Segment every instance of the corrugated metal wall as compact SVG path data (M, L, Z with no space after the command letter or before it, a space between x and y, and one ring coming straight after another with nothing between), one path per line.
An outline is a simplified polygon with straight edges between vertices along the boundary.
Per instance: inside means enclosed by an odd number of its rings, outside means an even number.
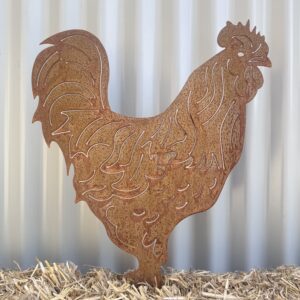
M37 103L31 95L31 71L34 59L42 48L39 43L48 36L63 30L74 28L86 29L97 35L103 43L108 53L111 70L109 92L112 109L129 115L148 116L156 114L166 108L179 91L191 71L218 51L216 42L217 34L227 20L245 22L250 19L266 37L270 47L270 54L273 64L272 70L264 70L265 85L254 100L247 106L247 127L244 153L238 165L228 180L216 205L206 213L196 215L185 220L177 227L171 238L169 265L179 268L202 268L218 271L276 266L282 264L300 264L300 133L300 17L300 0L243 0L197 0L108 0L104 1L88 0L38 0L0 0L0 267L12 266L12 260L16 260L24 267L34 264L36 258L63 261L69 259L82 266L89 264L105 266L117 271L123 271L134 264L134 260L113 245L106 236L104 228L94 217L84 203L75 205L73 201L72 174L67 178L63 158L57 146L53 144L49 150L43 142L40 123L30 124Z

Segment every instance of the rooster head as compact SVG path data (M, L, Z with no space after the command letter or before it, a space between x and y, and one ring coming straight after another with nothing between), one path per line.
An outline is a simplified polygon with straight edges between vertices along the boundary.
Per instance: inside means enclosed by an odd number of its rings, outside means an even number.
M235 76L239 76L236 82L236 90L238 94L246 99L248 103L255 95L257 91L263 84L263 77L258 67L260 66L271 67L271 62L268 57L269 47L265 41L265 37L256 32L256 26L250 31L250 23L249 21L244 25L239 22L236 26L230 22L227 22L226 26L220 31L218 38L218 44L225 49L224 53L228 61L227 65L230 73Z

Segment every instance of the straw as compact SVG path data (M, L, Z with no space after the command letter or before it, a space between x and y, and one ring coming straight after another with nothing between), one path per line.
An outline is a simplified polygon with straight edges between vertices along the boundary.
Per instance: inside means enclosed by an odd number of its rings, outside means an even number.
M173 300L196 299L220 299L224 300L241 299L300 299L300 267L284 266L271 270L252 270L248 273L240 272L217 274L204 271L193 271L187 272L171 270L166 270L165 284L161 289L155 288L147 284L136 286L108 270L99 268L93 267L85 274L80 273L76 265L71 262L60 264L38 261L37 265L33 268L22 271L18 264L16 270L0 270L0 299L21 299L25 300L38 299L83 299L87 300L108 299L156 299Z

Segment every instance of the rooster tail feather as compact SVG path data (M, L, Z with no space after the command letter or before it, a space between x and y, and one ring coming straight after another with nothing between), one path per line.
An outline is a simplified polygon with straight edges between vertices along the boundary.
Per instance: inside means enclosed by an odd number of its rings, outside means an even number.
M34 97L39 97L38 106L31 122L39 121L42 123L43 135L48 146L53 140L58 144L64 155L68 172L72 161L74 151L71 147L71 138L79 136L83 129L84 123L83 119L87 116L90 118L101 112L110 111L107 94L109 69L107 56L105 50L99 40L91 34L82 30L71 30L59 33L43 41L42 44L50 44L50 46L42 51L37 57L33 67L32 76L32 89Z

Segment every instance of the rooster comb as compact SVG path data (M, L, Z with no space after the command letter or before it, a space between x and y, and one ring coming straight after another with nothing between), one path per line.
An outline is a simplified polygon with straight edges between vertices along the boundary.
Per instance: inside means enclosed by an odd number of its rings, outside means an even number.
M250 22L249 19L245 25L244 25L240 22L236 25L232 24L229 20L226 25L221 31L219 34L218 39L218 44L222 47L226 48L227 47L231 44L233 38L240 36L244 36L248 38L251 42L254 47L257 46L262 45L268 46L265 42L265 37L261 35L262 34L256 32L256 27L254 27L251 31L250 26Z

